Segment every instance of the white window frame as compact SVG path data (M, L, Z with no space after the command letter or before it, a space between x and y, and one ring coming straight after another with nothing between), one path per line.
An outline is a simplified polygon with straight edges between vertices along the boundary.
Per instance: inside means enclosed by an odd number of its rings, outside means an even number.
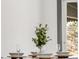
M78 1L76 0L62 0L62 51L67 51L66 45L67 37L66 33L66 29L67 17L67 3L71 2L69 3L76 2Z

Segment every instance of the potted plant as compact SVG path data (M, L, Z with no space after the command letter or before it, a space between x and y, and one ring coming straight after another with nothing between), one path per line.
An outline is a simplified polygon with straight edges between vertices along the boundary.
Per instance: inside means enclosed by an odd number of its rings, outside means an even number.
M37 46L40 50L40 54L41 52L41 50L44 45L46 45L46 43L50 40L52 39L49 39L49 35L48 37L47 34L48 27L46 23L44 27L42 24L39 24L38 28L37 26L35 31L36 37L31 39L33 40L32 41L36 44L36 48Z

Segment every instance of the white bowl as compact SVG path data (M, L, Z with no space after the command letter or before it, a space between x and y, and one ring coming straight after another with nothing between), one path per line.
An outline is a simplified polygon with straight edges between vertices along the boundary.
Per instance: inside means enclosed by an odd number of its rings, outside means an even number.
M31 54L36 55L37 55L37 52L31 52Z
M12 56L21 56L25 53L8 53Z
M48 57L52 56L52 53L47 53L45 54L38 54L38 56L43 57Z
M57 54L66 54L66 55L70 53L68 52L57 52Z

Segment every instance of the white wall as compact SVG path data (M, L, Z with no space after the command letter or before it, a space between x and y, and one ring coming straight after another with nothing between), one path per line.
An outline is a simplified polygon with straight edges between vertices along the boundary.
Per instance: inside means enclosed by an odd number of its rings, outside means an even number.
M48 30L48 34L52 40L53 41L48 42L47 47L44 48L46 49L45 52L48 52L53 53L57 52L57 0L43 0L43 6L44 4L43 9L43 14L42 19L44 19L40 21L43 22L41 23L48 24L48 28L50 28Z
M34 31L35 27L33 26L37 26L40 22L45 23L47 23L49 27L49 35L52 40L53 41L48 42L48 44L45 49L45 50L47 53L50 52L52 53L57 51L57 10L55 9L57 9L56 5L57 7L56 2L57 4L56 0L2 0L2 49L1 47L2 51L1 53L3 57L6 56L10 55L7 53L12 52L16 52L16 49L21 48L22 52L26 53L24 54L27 55L32 51L38 51L38 50L35 46L35 45L32 41L32 36L33 38L35 34Z

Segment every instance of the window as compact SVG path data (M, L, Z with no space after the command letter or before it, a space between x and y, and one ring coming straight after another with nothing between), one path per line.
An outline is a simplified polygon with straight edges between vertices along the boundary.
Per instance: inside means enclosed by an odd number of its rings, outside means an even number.
M64 52L68 51L70 55L74 55L77 54L78 48L78 27L77 29L78 25L77 21L78 23L77 14L77 0L57 0L57 24L58 28L57 26L58 30L57 28L58 32L58 43L57 41L58 45L59 49L60 47L59 51L66 51Z
M62 50L64 51L68 51L70 55L76 55L78 50L78 25L77 12L77 1L75 0L62 0Z
M77 54L78 50L78 25L77 12L77 3L67 3L67 22L66 27L67 39L67 43L66 41L67 45L67 51L68 51L70 55L74 55Z

